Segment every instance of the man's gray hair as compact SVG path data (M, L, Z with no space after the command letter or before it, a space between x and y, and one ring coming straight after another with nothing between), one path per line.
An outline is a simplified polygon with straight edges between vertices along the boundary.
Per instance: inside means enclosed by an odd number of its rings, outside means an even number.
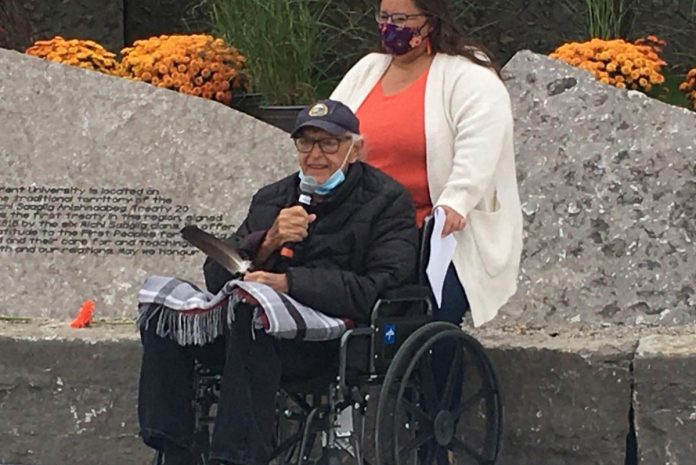
M363 137L359 134L354 133L349 131L347 134L351 139L353 142L357 142L363 140Z
M350 138L351 140L354 144L360 142L364 140L362 135L354 133L349 131L347 134ZM365 147L363 144L363 148L360 150L358 158L359 160L364 161L366 157L366 154Z

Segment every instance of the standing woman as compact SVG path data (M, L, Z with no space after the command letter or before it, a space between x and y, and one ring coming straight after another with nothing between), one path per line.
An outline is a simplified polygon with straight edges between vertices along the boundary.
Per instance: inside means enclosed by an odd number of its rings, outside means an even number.
M367 151L366 162L381 169L404 185L410 192L416 207L419 227L434 207L442 207L446 215L443 235L454 234L458 244L446 276L441 307L435 311L435 319L460 324L466 311L471 310L474 324L478 326L494 318L500 308L515 293L522 247L522 216L516 177L513 143L513 121L509 96L489 55L466 39L454 23L445 0L382 0L376 14L381 36L382 53L371 53L360 60L346 75L330 97L346 103L359 117Z

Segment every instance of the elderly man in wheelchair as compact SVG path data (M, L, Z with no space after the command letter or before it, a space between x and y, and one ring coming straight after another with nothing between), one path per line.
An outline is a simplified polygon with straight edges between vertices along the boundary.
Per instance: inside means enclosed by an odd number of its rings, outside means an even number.
M423 281L422 267L427 255L428 233L416 230L412 201L404 188L387 176L359 160L362 147L358 120L349 108L336 101L324 100L300 112L293 133L300 171L260 190L254 197L245 220L229 242L253 265L239 282L224 267L209 258L203 267L209 295L228 295L228 305L209 304L204 311L176 314L155 298L142 308L139 322L143 346L138 411L143 442L157 450L154 463L169 465L219 464L262 465L269 463L341 463L346 458L366 463L366 422L371 386L380 386L374 426L374 453L378 464L452 463L495 464L499 453L502 415L494 371L480 345L454 324L432 321L429 289L417 284ZM268 331L270 316L261 311L274 297L296 323L291 338L276 337ZM333 320L340 329L314 338L295 305L314 313L318 321ZM433 353L445 358L449 368L440 377L432 369Z

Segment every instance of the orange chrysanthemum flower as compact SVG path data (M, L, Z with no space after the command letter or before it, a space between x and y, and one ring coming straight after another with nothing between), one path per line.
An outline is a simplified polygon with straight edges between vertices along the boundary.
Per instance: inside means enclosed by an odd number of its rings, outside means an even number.
M620 39L611 40L595 39L580 43L576 42L564 44L556 49L550 56L586 70L593 74L597 79L604 83L614 85L619 88L637 89L646 92L652 91L653 85L658 85L664 82L664 77L661 72L666 63L659 57L666 43L654 36L649 36L638 40L633 43Z
M232 95L227 89L249 90L249 83L244 71L246 59L238 50L224 42L209 35L197 34L195 35L165 35L135 42L132 46L122 50L123 59L121 68L123 76L144 81L156 85L184 93L213 99L227 104L231 103ZM222 93L216 87L218 82L226 84L226 88ZM149 68L146 73L143 63L147 63Z
M687 97L691 101L693 109L696 109L696 68L692 68L687 74L684 81L680 84L679 88Z
M93 41L73 39L67 40L60 36L56 36L49 40L41 40L36 42L26 50L26 54L52 61L74 66L86 69L98 71L110 75L120 75L120 67L115 54L110 52L100 45Z

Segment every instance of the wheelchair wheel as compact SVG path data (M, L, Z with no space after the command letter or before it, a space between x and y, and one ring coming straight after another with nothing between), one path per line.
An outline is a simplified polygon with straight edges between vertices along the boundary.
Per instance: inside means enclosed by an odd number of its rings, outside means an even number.
M446 465L453 462L459 465L495 465L500 454L502 430L502 403L493 367L480 343L451 323L434 322L426 325L409 337L397 353L388 370L381 391L377 410L376 441L375 448L379 465Z
M410 335L397 352L388 369L379 395L376 418L375 439L375 456L377 464L394 465L393 451L394 445L393 429L394 412L401 379L408 366L409 361L413 358L422 346L430 337L438 332L451 329L454 325L444 322L431 322L423 326Z

